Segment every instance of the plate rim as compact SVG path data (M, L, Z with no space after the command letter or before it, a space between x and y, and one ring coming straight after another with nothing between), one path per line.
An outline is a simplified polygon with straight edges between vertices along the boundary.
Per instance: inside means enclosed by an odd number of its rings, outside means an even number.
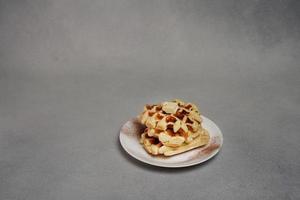
M200 116L204 118L207 120L212 122L217 129L219 133L220 137L220 146L212 153L208 156L202 160L188 163L184 163L176 165L162 163L158 165L159 164L155 164L148 161L143 158L137 156L132 153L128 150L126 146L123 142L121 137L122 137L121 131L123 126L128 122L137 118L132 118L124 123L121 127L119 134L119 141L122 147L125 151L128 154L140 162L142 162L152 166L168 168L181 168L188 167L200 164L205 162L209 160L215 156L219 153L223 145L223 135L220 129L216 123L214 121L203 115ZM191 151L193 151L192 149Z

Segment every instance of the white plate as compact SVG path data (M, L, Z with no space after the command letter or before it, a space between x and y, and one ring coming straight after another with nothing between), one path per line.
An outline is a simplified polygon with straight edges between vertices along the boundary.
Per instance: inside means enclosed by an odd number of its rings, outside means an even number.
M122 127L120 131L119 139L122 146L128 154L137 159L148 164L163 167L175 168L191 166L207 161L218 153L222 145L223 141L223 137L221 131L215 123L209 119L203 116L201 116L203 120L202 125L210 134L210 140L208 144L202 147L197 148L184 153L169 157L159 156L153 156L147 153L143 147L139 142L139 138L142 131L144 127L135 119L126 122Z

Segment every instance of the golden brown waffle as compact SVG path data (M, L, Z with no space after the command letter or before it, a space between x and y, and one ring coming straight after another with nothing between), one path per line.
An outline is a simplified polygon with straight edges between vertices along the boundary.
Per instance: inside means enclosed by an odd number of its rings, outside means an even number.
M200 146L206 145L209 140L209 134L201 125L202 120L198 109L193 103L184 103L182 100L175 100L153 105L146 105L143 112L139 117L140 122L146 126L145 130L141 135L141 142L148 153L155 155L162 154L166 156L169 156L184 152Z

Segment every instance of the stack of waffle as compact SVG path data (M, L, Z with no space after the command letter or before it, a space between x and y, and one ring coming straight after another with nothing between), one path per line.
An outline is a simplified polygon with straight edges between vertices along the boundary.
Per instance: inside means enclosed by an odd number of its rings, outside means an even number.
M182 100L176 100L164 102L159 104L149 105L145 105L143 113L139 117L140 122L146 126L146 127L141 135L140 141L147 152L153 155L158 155L171 156L205 145L209 142L209 134L201 125L202 120L198 109L193 103L184 103Z

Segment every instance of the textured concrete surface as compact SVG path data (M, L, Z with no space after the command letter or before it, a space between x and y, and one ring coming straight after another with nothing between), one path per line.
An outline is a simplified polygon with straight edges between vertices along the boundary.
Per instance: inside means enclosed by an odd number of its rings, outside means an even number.
M99 200L188 199L300 199L300 126L300 60L299 55L300 28L299 1L265 1L212 0L154 1L138 0L134 1L66 0L39 1L35 0L0 0L0 200L72 200L95 199ZM224 146L219 155L205 164L185 169L171 170L152 167L134 160L122 151L117 139L120 125L141 111L143 104L165 100L176 97L197 103L204 114L215 121L224 133Z

